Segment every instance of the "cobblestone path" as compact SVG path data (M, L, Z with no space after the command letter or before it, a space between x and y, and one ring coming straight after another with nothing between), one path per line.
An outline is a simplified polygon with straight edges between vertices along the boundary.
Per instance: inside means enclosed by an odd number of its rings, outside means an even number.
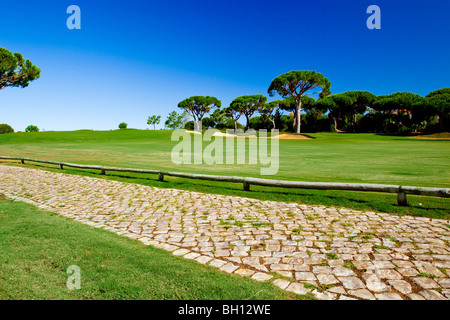
M259 281L271 281L278 287L299 294L311 293L319 299L414 299L422 300L439 299L450 300L450 222L446 220L413 217L407 216L400 217L387 214L300 204L258 200L247 198L209 194L171 189L162 189L140 185L18 167L0 166L0 193L37 203L41 207L95 227L103 228L138 240L145 244L165 249L176 255L215 267L225 272L247 276Z

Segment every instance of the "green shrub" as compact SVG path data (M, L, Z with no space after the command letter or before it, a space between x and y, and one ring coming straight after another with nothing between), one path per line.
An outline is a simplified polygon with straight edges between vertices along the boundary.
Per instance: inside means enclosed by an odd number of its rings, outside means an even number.
M7 124L0 124L0 134L10 133L14 133L14 131L12 127Z
M118 127L120 128L118 129L126 129L127 127L127 123L123 122L121 123L120 123Z
M33 125L28 125L30 126L26 127L25 132L39 132L39 128L37 126Z
M412 131L412 128L411 128L407 126L403 125L399 128L398 132L399 134L404 135L410 135Z
M185 129L188 130L194 130L194 121L188 121L185 125Z

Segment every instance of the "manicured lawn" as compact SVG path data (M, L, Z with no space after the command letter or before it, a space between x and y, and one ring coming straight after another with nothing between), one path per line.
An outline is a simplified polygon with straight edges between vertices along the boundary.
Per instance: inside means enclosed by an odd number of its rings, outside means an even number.
M314 138L309 140L280 140L280 164L278 174L274 176L263 176L264 178L290 180L334 182L375 183L450 188L450 139L443 139L446 135L433 139L367 134L346 134L318 133L308 135ZM121 167L148 168L185 172L260 177L260 166L231 164L217 165L174 165L171 160L171 150L179 142L171 141L171 131L132 130L96 131L84 131L64 132L20 133L0 135L0 155L20 156L76 163L105 165ZM156 176L108 173L109 178L157 186L244 196L272 200L294 201L303 203L342 206L359 209L442 218L449 217L450 207L450 200L440 198L408 196L409 207L397 207L395 194L307 190L293 190L251 186L251 192L242 192L242 186L229 183L218 183L167 177L167 181L163 183L156 181ZM65 170L65 172L98 176L96 172L91 173L80 170Z
M202 265L196 262L177 257L166 251L141 244L140 242L119 236L106 230L97 229L39 209L24 203L0 200L0 300L22 300L37 299L41 300L66 299L146 299L194 300L199 299L235 300L254 299L294 299L305 298L283 291L270 283L261 283L248 278L224 273L215 268ZM69 276L66 272L70 265L79 266L81 273L81 290L69 290L65 284Z

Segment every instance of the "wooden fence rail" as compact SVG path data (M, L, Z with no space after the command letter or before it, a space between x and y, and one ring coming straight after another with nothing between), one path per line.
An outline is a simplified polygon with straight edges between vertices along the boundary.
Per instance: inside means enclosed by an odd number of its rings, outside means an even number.
M446 188L436 188L409 186L374 184L341 183L321 182L313 182L291 181L265 179L234 176L224 176L186 173L144 169L109 167L94 165L84 165L53 161L18 157L0 156L0 159L9 160L19 160L23 165L25 161L57 165L62 169L65 167L69 167L82 169L99 170L102 174L106 174L106 171L119 172L126 172L152 174L158 174L158 180L163 181L165 176L181 177L183 178L225 182L242 183L245 191L250 191L250 185L268 186L272 187L310 189L325 190L337 190L369 192L396 193L398 205L407 206L407 194L450 198L450 189Z

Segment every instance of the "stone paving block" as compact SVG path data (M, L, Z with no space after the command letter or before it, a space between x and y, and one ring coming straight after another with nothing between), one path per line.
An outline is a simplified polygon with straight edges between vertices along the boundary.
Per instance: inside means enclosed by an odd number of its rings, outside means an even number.
M232 273L240 267L230 262L226 264L219 268L219 269L228 273Z
M334 293L327 291L323 291L313 290L311 293L319 300L336 300L338 295Z
M186 254L183 257L186 259L194 259L200 256L200 254L199 253L191 252Z
M253 270L249 269L241 267L234 272L234 273L238 274L242 276L251 276L256 272Z
M376 300L375 296L368 290L366 289L358 289L356 290L350 290L347 292L351 295L356 297L360 299L367 300Z
M393 269L376 269L376 273L378 277L382 279L395 280L400 280L403 278L401 274Z
M375 295L378 300L403 300L403 299L399 294L395 293L390 293L386 292L384 293L376 293Z
M414 267L414 264L409 261L397 260L392 260L392 263L396 266L400 268L410 268Z
M301 281L313 281L317 280L315 274L311 272L295 272L294 275L296 280Z
M347 294L347 291L341 286L334 286L330 288L329 287L328 291L342 295L343 295Z
M273 281L273 284L277 286L282 289L285 289L292 283L288 281L283 279L277 279Z
M422 295L414 293L409 294L407 296L412 300L425 300L425 299Z
M410 279L416 284L424 289L428 289L441 288L439 284L434 281L433 279L426 277L414 277Z
M333 268L332 273L336 276L346 277L353 276L356 274L351 270L347 268L340 266L336 266L338 267Z
M260 258L258 257L245 257L241 259L244 264L260 264Z
M250 255L254 257L270 257L272 256L272 252L268 251L251 251Z
M252 279L259 281L265 281L269 280L274 277L273 276L266 273L258 272L251 276Z
M235 263L238 264L242 264L242 262L241 258L237 257L224 257L224 259Z
M361 289L365 288L365 284L358 278L354 276L352 277L338 277L339 281L341 281L342 285L347 289Z
M345 262L341 259L338 259L334 260L328 260L328 265L331 267L342 266L344 263Z
M438 292L434 290L424 290L419 292L426 300L448 300L443 295Z
M374 268L380 269L384 269L395 268L395 266L391 261L381 260L375 260L371 263L376 267Z
M445 289L450 289L450 278L441 278L436 280L441 287Z
M404 277L413 277L419 275L419 272L414 268L400 268L396 270Z
M317 275L318 274L331 274L332 268L328 266L313 266L312 268L312 272Z
M196 261L202 264L205 264L214 259L212 257L201 255L203 256L200 256L194 259Z
M218 259L213 259L210 263L209 261L209 265L215 267L219 268L226 264L228 262Z
M357 261L369 261L371 260L368 254L354 254L353 257L354 260Z
M293 272L291 271L278 271L276 272L282 276L286 277L293 278Z
M395 289L400 292L404 294L408 294L412 293L412 288L410 284L406 281L404 280L388 280L388 283Z
M304 295L311 291L310 289L306 289L303 284L299 283L291 283L286 289L286 290L300 295Z
M325 285L330 285L339 284L340 282L338 281L336 277L330 274L317 274L316 277L320 284Z
M383 282L377 275L378 274L373 274L366 278L366 285L369 290L373 292L377 292L378 293L387 291L391 289L391 287Z
M438 277L444 277L445 275L438 269L431 265L426 265L422 266L418 266L417 268L420 273L428 273L426 274L434 275Z
M271 271L290 271L294 270L294 266L290 264L271 264L269 268L270 268Z
M450 299L450 289L444 289L440 292L448 299Z
M182 256L190 252L190 250L186 249L179 249L172 252L172 254L176 256Z

